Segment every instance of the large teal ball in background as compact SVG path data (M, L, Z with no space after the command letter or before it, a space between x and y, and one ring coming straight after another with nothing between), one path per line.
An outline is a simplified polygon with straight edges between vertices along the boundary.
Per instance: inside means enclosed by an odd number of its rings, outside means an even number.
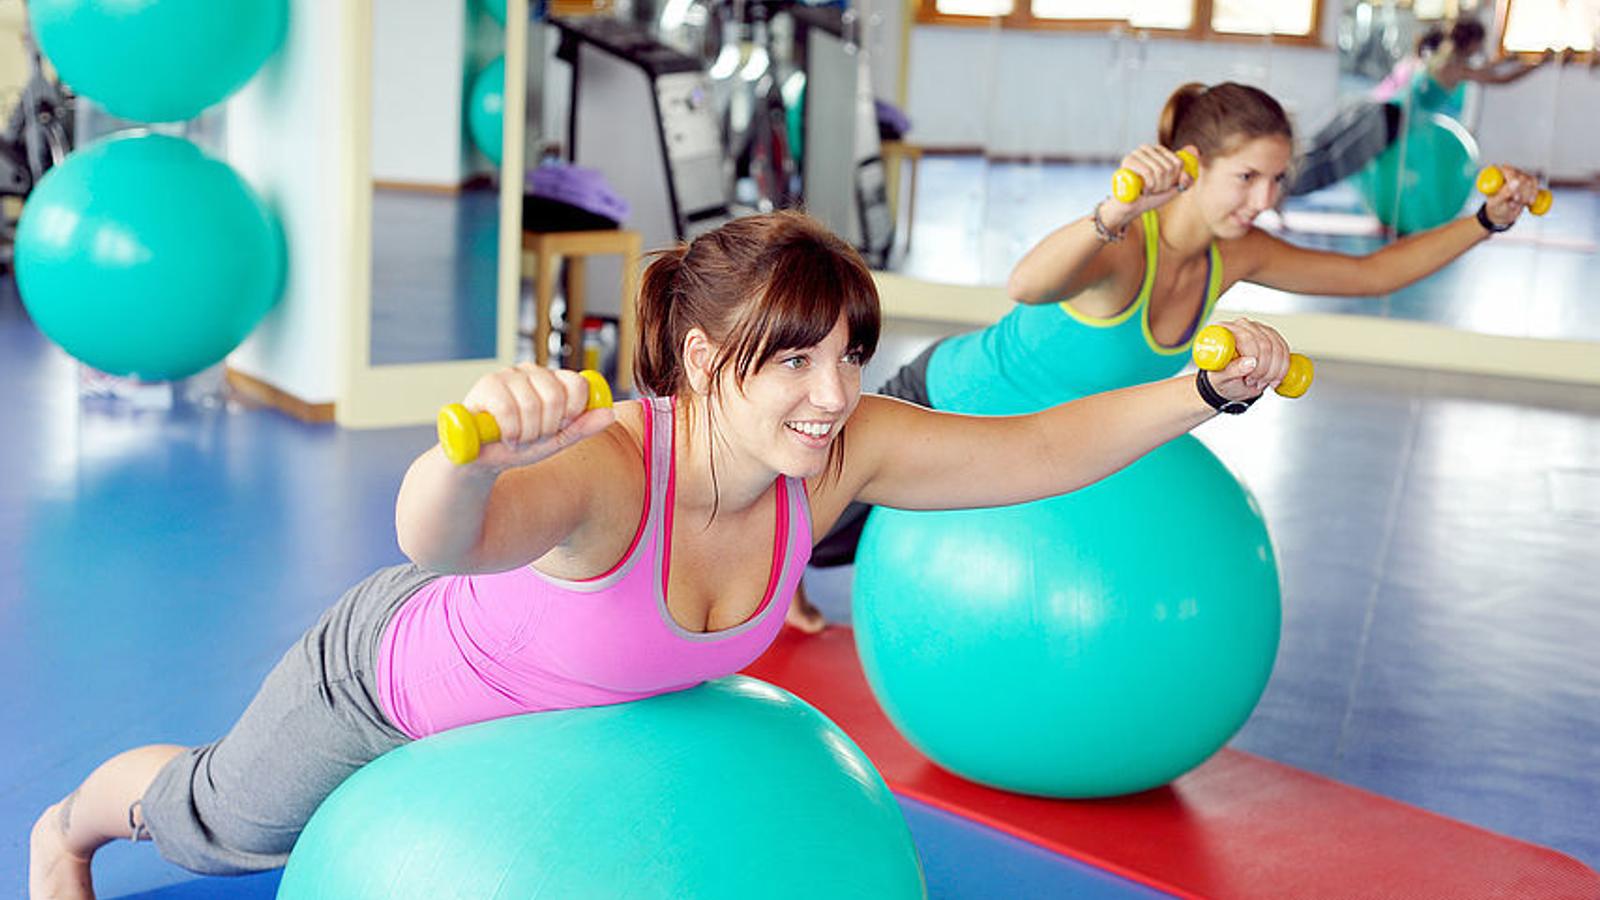
M28 11L40 45L65 82L80 94L93 99L117 116L146 123L190 119L243 86L283 43L288 24L288 0L31 0Z
M839 728L795 696L758 680L735 676L680 692L620 705L517 716L451 730L396 749L358 771L323 802L297 841L279 887L279 900L416 900L440 898L696 898L700 900L763 898L921 898L924 894L920 865L899 806L870 762Z
M867 678L880 704L903 735L934 762L973 781L1008 790L1051 797L1084 798L1125 794L1163 785L1206 760L1242 726L1265 688L1281 631L1276 561L1265 525L1253 497L1203 444L1188 435L1165 445L1117 475L1073 494L1007 508L938 512L873 511L858 551L853 596L856 643Z
M104 140L75 152L43 178L25 205L16 240L16 274L22 301L38 327L67 352L92 367L115 374L159 380L184 378L219 362L247 336L280 296L285 279L285 238L273 214L229 165L207 156L188 141L163 135L138 134Z
M1407 128L1381 155L1355 175L1355 186L1369 209L1382 222L1403 234L1429 229L1456 219L1472 194L1478 168L1478 150L1473 137L1456 121L1441 114L1415 114Z
M504 56L496 58L475 78L470 94L468 106L468 129L475 145L497 166L501 161L503 141L503 122L505 71Z

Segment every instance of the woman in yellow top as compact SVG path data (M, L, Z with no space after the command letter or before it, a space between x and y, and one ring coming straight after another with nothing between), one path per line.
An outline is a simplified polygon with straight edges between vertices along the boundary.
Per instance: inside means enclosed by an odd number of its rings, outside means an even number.
M1187 363L1194 338L1211 314L1218 297L1237 282L1247 281L1293 293L1378 297L1418 281L1496 233L1510 227L1539 191L1534 177L1504 165L1505 185L1475 212L1361 256L1303 248L1276 238L1252 224L1258 215L1276 204L1293 158L1293 131L1280 103L1261 90L1232 82L1209 87L1193 82L1174 91L1161 114L1157 144L1139 146L1121 162L1143 181L1143 193L1128 203L1108 196L1087 213L1047 235L1015 266L1006 288L1019 305L992 327L941 339L901 369L879 392L941 410L980 414L1016 414L1040 410L1067 400L1174 375ZM859 504L846 512L813 553L813 566L851 563L868 508ZM821 630L823 617L797 592L787 621L805 631ZM1186 151L1199 162L1194 175L1187 173L1178 151Z

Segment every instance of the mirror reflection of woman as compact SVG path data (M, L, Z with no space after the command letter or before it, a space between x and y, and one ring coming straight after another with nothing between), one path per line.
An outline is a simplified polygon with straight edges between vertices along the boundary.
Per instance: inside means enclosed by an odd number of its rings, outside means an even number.
M1258 88L1229 82L1213 86L1191 83L1174 91L1160 116L1158 143L1137 147L1121 163L1144 180L1144 193L1129 204L1108 196L1087 213L1047 234L1015 265L1006 288L1019 305L992 327L941 339L899 370L879 392L938 409L977 414L1018 414L1042 409L1070 399L1171 376L1186 365L1195 335L1212 314L1220 294L1243 281L1293 293L1380 297L1423 279L1514 222L1539 191L1534 177L1505 165L1506 186L1476 211L1363 256L1301 248L1254 226L1255 217L1277 203L1293 157L1293 131L1281 104ZM868 508L857 505L846 511L813 553L813 565L827 567L851 563ZM821 615L800 591L787 621L811 633L825 626ZM1191 179L1177 153L1186 149L1198 158L1198 177Z

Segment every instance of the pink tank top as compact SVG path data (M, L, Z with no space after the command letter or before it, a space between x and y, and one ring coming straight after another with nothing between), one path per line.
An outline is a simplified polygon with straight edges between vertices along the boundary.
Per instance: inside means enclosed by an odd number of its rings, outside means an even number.
M443 576L429 583L402 604L385 628L375 668L379 702L392 723L413 739L474 722L521 713L617 703L682 689L739 671L761 655L777 635L812 548L810 514L803 481L785 477L777 478L774 550L766 592L756 612L740 625L709 633L692 632L675 623L665 603L675 480L673 406L669 399L644 400L647 502L631 547L612 571L590 580L570 581L545 575L528 566L496 574Z

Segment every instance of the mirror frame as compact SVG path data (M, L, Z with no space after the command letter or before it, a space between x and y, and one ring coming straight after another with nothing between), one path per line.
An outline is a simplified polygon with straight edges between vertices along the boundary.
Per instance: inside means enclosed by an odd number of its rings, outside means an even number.
M375 366L371 363L372 255L372 214L373 0L355 0L346 4L352 77L345 79L354 93L346 107L355 110L343 165L348 192L349 249L353 261L348 287L347 317L342 340L344 363L334 420L346 428L369 428L432 423L441 405L459 400L477 378L494 369L511 365L515 358L521 274L521 206L523 182L525 127L504 127L500 187L500 230L495 357ZM529 0L506 0L504 122L523 123L526 109L525 78Z

